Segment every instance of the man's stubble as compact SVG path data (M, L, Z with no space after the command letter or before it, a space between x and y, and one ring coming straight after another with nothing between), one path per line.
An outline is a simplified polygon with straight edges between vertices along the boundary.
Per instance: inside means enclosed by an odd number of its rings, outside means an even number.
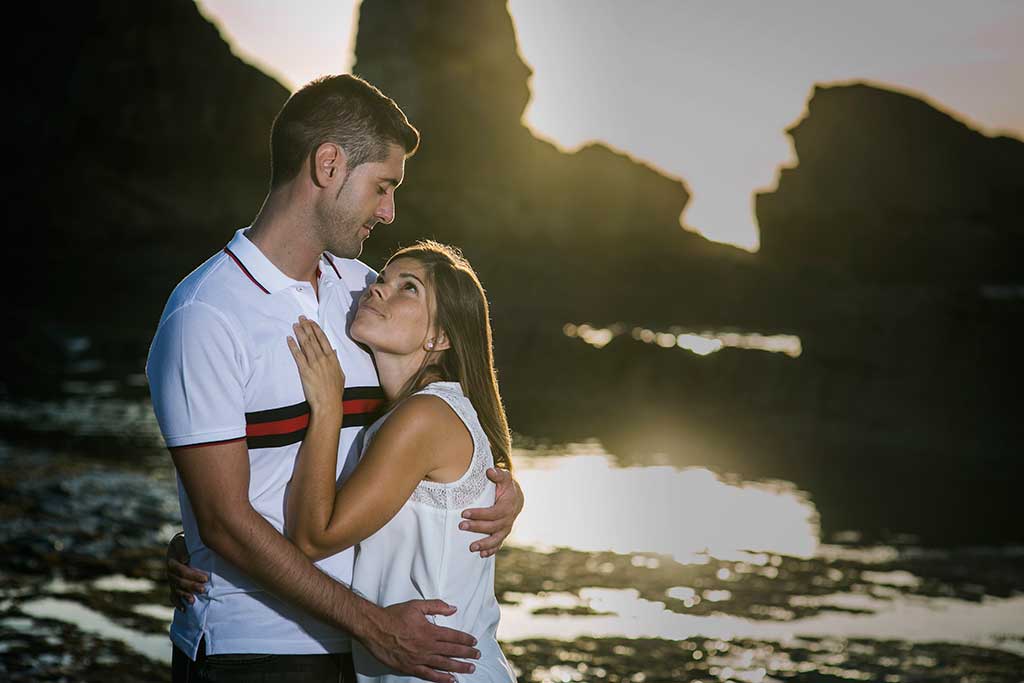
M361 254L363 240L359 233L364 222L368 219L358 215L350 196L348 180L347 176L336 194L335 201L326 206L318 205L314 215L316 234L324 246L324 250L343 258L356 258Z

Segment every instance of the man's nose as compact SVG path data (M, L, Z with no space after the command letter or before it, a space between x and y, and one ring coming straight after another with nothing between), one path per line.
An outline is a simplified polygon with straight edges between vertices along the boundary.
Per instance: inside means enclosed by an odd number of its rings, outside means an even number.
M392 192L388 192L379 204L377 208L376 216L382 222L386 224L390 224L394 221L396 213L396 209L394 197Z

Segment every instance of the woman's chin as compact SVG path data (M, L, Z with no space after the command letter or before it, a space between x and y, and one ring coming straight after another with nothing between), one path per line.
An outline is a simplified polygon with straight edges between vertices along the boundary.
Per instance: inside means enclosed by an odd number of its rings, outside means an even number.
M349 332L349 337L354 341L362 346L372 354L380 347L371 331L362 329L357 320L351 326Z
M369 345L369 344L363 322L358 315L357 315L351 324L349 330L349 337L356 342L365 345Z

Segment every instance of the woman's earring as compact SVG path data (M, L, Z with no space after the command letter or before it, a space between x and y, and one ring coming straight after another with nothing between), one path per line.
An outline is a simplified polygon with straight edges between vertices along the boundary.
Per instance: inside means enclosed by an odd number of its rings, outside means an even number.
M428 350L433 350L434 346L434 341L432 340L428 340L426 346Z

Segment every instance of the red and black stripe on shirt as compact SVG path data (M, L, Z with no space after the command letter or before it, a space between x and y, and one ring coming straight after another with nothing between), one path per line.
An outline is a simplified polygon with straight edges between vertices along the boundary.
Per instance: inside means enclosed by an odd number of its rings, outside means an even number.
M271 448L285 446L300 442L304 438L309 422L310 411L308 402L304 401L294 405L246 413L246 440L249 449ZM343 428L369 425L380 415L385 403L385 397L380 387L346 387L343 402Z

